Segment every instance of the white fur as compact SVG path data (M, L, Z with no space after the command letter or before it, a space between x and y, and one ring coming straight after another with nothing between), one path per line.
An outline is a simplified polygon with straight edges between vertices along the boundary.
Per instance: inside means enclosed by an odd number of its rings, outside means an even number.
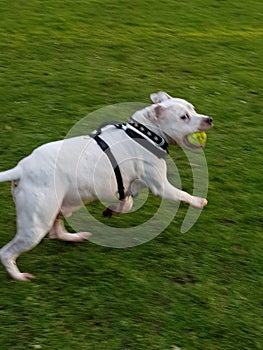
M111 165L108 158L93 139L88 136L81 136L73 138L46 144L34 150L32 154L20 161L15 168L0 173L0 181L12 181L12 193L16 205L17 217L17 235L0 250L0 256L3 264L10 275L15 279L25 281L35 276L20 272L16 265L16 259L20 254L29 250L36 246L49 231L49 238L56 238L70 241L79 242L89 238L90 232L74 233L67 233L64 227L60 215L68 216L84 204L95 200L112 201L118 198L116 179ZM126 212L132 208L133 200L132 196L136 195L141 188L147 186L154 195L177 201L183 201L195 207L202 208L208 203L206 199L193 196L172 186L167 180L165 159L160 159L138 144L122 131L112 126L108 126L103 129L101 136L110 146L120 168L125 189L131 194L112 208L116 212ZM184 100L174 98L163 92L150 95L154 104L135 113L132 118L143 124L156 133L165 138L167 142L171 144L182 143L184 138L188 134L202 130L206 130L211 127L211 119L206 116L197 114L191 104ZM187 119L181 119L183 115L187 115Z

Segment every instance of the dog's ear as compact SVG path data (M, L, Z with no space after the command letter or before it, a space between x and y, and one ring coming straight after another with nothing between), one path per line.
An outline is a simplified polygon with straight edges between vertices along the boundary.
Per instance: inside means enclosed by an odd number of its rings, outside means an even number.
M165 92L159 91L161 92L151 94L150 96L151 100L154 104L160 103L169 99L172 99L172 97Z
M164 116L164 112L166 109L165 107L160 104L159 104L154 108L155 118L160 119L162 119Z

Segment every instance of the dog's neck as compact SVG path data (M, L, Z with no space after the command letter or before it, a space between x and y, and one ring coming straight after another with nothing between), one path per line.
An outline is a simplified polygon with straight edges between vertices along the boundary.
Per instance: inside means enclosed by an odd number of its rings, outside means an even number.
M145 108L134 113L130 119L136 121L145 126L150 130L161 137L169 144L174 144L174 143L171 139L166 133L162 131L160 127L154 111L154 106L152 105L150 106Z

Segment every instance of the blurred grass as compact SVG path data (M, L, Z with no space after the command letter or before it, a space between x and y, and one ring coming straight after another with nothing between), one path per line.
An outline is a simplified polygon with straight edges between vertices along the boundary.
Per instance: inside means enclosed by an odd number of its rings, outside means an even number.
M75 123L90 112L109 104L138 101L148 103L150 93L160 90L191 101L199 111L214 117L215 127L208 135L208 143L205 151L209 169L209 204L193 228L185 234L180 234L180 227L187 209L186 205L181 205L175 219L164 232L155 239L139 247L122 250L105 248L91 244L71 245L63 242L44 240L37 248L18 259L21 269L35 273L38 278L28 285L10 280L5 271L1 268L0 329L0 349L18 349L33 348L52 349L167 350L177 346L184 350L262 349L263 340L262 249L262 63L263 49L262 2L258 0L238 1L211 0L199 1L129 1L37 0L11 2L0 0L0 120L1 170L9 168L40 144L64 137ZM0 186L1 213L0 218L0 238L1 246L10 240L15 231L15 212L9 190L11 184L5 183ZM179 148L171 151L180 171L183 187L191 193L192 177L184 156ZM157 204L153 198L147 206L136 213L112 219L111 225L127 225L148 215ZM102 207L96 204L91 206L91 211L99 217Z

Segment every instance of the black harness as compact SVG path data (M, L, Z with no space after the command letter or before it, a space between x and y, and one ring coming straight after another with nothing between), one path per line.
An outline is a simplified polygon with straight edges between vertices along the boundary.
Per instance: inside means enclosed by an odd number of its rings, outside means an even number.
M128 136L159 158L164 158L168 152L167 148L169 144L162 137L156 134L150 130L142 124L141 124L136 121L132 120L128 123L108 122L101 124L99 128L89 135L97 142L100 147L105 153L110 161L114 171L117 183L118 190L119 196L119 200L123 200L126 196L120 169L117 163L116 159L110 149L109 145L99 136L102 132L102 130L105 126L112 125L119 129L123 130Z
M94 138L98 144L108 157L114 170L115 175L117 182L119 197L120 200L122 200L126 197L125 195L122 177L121 174L120 169L115 158L110 149L107 143L101 138L97 135L95 135Z

